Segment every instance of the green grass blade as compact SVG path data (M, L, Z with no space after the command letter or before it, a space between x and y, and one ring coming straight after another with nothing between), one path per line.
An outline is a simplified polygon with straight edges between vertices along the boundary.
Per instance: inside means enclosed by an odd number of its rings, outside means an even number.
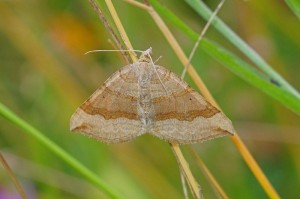
M298 0L285 0L286 3L298 18L300 19L300 1Z
M242 52L254 63L272 79L279 83L283 89L285 89L289 92L296 96L299 100L300 99L300 95L298 91L294 88L279 74L264 60L263 60L261 56L259 55L248 45L235 33L221 20L217 17L216 16L212 22L212 26L213 26L226 38L232 43ZM212 11L201 1L197 0L185 0L197 13L207 20L209 20L210 16L212 15Z
M280 84L278 79L268 78L262 74L253 67L248 64L232 53L218 45L204 38L200 44L201 48L206 52L226 66L230 70L243 79L269 95L280 102L286 107L300 115L300 102L299 98L292 93L287 90L283 89L272 83L271 82L273 81ZM183 22L179 19L170 11L166 8L161 5L155 0L149 0L156 11L188 36L195 41L197 40L198 34L194 32Z
M247 66L248 64L236 56L220 46L211 42L207 40L202 40L202 46L207 50L205 51L215 58L221 63L225 65L231 71L246 81L253 85L267 94L280 102L288 108L296 113L300 115L300 100L294 96L294 95L287 91L282 89L275 84L277 83L273 83L265 77L264 79L261 75L257 75L257 74L251 66Z
M116 194L116 191L112 189L105 183L95 174L79 162L65 151L53 142L50 140L39 131L25 121L20 118L4 105L0 102L0 115L2 116L20 128L26 133L31 136L32 136L36 139L46 147L53 152L71 166L84 176L87 179L105 193L112 198L116 199L120 199L121 198L117 192Z

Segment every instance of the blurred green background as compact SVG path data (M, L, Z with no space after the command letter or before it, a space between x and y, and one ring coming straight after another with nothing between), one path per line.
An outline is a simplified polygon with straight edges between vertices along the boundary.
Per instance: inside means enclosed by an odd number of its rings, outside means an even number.
M168 144L147 134L129 143L111 145L107 145L81 135L69 132L69 119L74 110L115 71L124 65L118 53L110 53L106 52L84 55L86 51L97 49L114 49L109 41L110 36L87 1L55 0L36 1L5 0L0 2L0 101L10 108L26 121L40 130L48 137L97 174L114 189L123 194L124 198L183 198L181 183L177 163ZM285 198L296 198L300 196L300 117L273 99L237 77L200 49L193 60L194 66L225 113L233 122L235 127L251 152L279 194ZM252 47L277 71L299 91L300 85L300 22L283 1L241 1L226 1L218 16L246 42ZM0 117L0 149L30 198L107 198L102 192L89 183L72 168L34 139L28 136L15 126ZM231 141L226 137L199 144L193 146L215 176L230 198L268 198L252 174ZM143 50L152 47L154 59L163 56L158 63L181 75L182 66L147 12L121 1L113 1L124 26L135 49ZM160 0L162 3L193 29L200 33L206 23L183 1ZM197 166L195 160L186 152L185 154L193 173L201 185L205 198L217 198L208 182ZM0 198L19 198L8 175L0 166ZM217 42L237 54L243 59L251 63L219 33L211 27L205 37ZM173 26L168 25L187 54L192 50L193 42ZM103 1L99 4L110 21L109 13ZM208 6L214 9L219 1L207 2ZM196 88L188 75L185 79L192 87Z

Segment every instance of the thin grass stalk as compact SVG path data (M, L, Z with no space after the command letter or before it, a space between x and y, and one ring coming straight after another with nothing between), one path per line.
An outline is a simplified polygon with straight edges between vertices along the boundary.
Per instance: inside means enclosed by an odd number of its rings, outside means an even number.
M105 17L101 10L99 8L97 4L94 0L89 0L90 3L94 9L97 14L99 18L102 22L104 25L106 29L110 34L112 38L115 43L114 44L111 42L115 49L124 50L124 48L121 42L118 37L113 30L113 29L108 22ZM119 52L123 55L123 59L129 64L129 58L127 53L123 51L121 51Z
M119 18L115 9L111 1L109 0L105 0L107 6L112 16L116 26L123 41L127 50L132 50L134 49L128 37L120 19ZM134 63L135 62L138 60L136 55L133 51L129 51L129 54Z
M183 190L184 198L184 199L188 199L189 198L188 195L188 190L186 184L185 175L184 177L183 171L180 171L180 176Z
M15 187L22 199L28 199L23 188L22 187L17 178L12 171L9 165L3 156L1 152L0 153L0 161L2 164L4 168L9 175Z
M192 155L196 161L198 165L207 178L211 185L212 185L213 189L216 193L216 195L224 199L228 199L229 198L228 196L221 186L217 181L211 172L207 167L200 157L199 156L192 147L188 146L189 151Z
M260 184L270 198L280 198L278 194L269 181L247 148L236 132L236 134L230 138L233 142L252 172L257 179ZM184 67L188 63L188 59L183 52L175 38L166 25L155 10L149 8L149 13L165 36L165 37L178 57ZM220 108L212 96L199 76L191 64L188 70L190 75L203 95L204 95L209 102L219 108Z
M188 183L194 198L198 199L202 198L201 195L202 195L200 186L195 179L190 169L188 164L183 155L179 146L179 145L170 143L171 147L171 148L173 151L179 166L180 166L180 170L184 175L187 180Z

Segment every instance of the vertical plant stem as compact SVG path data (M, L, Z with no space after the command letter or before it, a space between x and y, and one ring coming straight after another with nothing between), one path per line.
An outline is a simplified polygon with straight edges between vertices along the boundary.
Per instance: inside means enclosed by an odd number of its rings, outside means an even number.
M128 50L133 50L133 47L129 39L123 26L111 1L112 0L105 0L105 1L110 12L116 25L122 39L125 45ZM132 51L129 52L130 56L135 63L137 60L136 54Z
M89 0L90 3L94 9L97 14L99 18L102 22L107 30L111 35L111 36L115 43L114 45L116 45L120 50L124 50L124 48L122 44L117 36L113 30L113 29L109 24L102 12L95 1L93 0ZM128 64L129 62L129 58L126 52L122 51L119 51L122 53L124 59Z
M16 177L10 168L8 163L7 163L5 159L1 153L0 151L0 161L7 172L11 178L11 179L13 183L20 195L22 199L27 199L27 197L24 190Z
M216 194L221 196L221 198L226 199L228 199L229 198L225 192L215 178L210 171L206 166L204 163L192 147L188 147L188 148L190 152L194 157L196 159L197 163L202 170L202 171L207 177L213 186L214 190L218 193Z
M175 144L171 144L171 147L173 151L175 156L178 163L181 168L180 169L183 173L191 189L194 198L199 199L201 198L201 190L199 185L195 179L190 169L189 168L188 164L183 155L180 149L179 145Z

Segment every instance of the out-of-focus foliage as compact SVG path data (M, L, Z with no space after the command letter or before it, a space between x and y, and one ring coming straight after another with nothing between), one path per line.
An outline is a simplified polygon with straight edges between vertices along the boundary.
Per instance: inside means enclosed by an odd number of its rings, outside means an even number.
M296 0L287 0L285 1L290 8L300 20L300 2Z
M118 191L124 194L124 198L183 198L178 167L168 144L156 138L146 135L128 143L112 145L107 145L83 136L69 132L69 118L78 106L117 69L124 65L117 53L102 53L83 55L86 51L96 49L113 49L106 30L87 1L60 1L56 0L40 1L14 1L0 1L0 101L9 107L21 117L44 133L48 137L67 151ZM300 121L298 116L274 100L237 77L199 49L192 63L226 114L230 117L241 136L269 179L281 196L288 198L297 198L300 194L300 190L294 188L300 186ZM264 1L227 1L218 16L247 43L251 46L292 85L299 90L300 86L300 59L299 20L284 2ZM0 149L9 162L14 172L21 181L30 198L106 198L103 194L57 157L35 140L27 136L15 126L0 117ZM257 182L228 138L223 138L195 145L193 145L226 192L232 198L266 198L265 193ZM159 30L145 11L121 1L113 1L135 49L142 50L152 46L154 59L163 56L158 62L176 73L181 74L182 67ZM161 2L192 28L200 33L205 23L184 1L161 0ZM205 198L216 198L214 192L192 158L186 153L191 168L201 185ZM0 195L12 198L17 194L5 171L0 168ZM222 36L212 27L205 36L222 45L239 55L241 59L248 60ZM187 55L191 50L193 42L174 27L170 26ZM99 1L104 12L110 22L109 13L104 3ZM219 1L207 1L209 7L215 8ZM193 83L187 75L186 80L193 87Z

